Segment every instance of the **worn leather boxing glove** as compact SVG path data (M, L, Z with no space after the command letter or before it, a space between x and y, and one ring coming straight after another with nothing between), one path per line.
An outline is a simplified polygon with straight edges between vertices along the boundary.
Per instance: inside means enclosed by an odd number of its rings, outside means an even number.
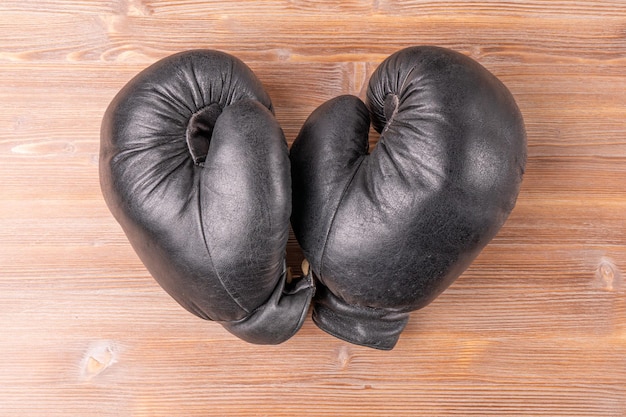
M521 114L511 94L498 79L475 61L459 53L436 47L412 47L393 54L378 67L370 79L366 105L357 97L346 95L328 101L315 110L304 124L291 149L293 192L292 228L318 281L312 319L325 331L348 342L380 349L393 349L412 311L426 306L452 283L466 268L498 231L513 208L518 194L526 160L526 136ZM380 136L375 148L368 154L369 119Z
M119 92L106 111L101 132L100 173L101 189L111 212L120 224L137 254L157 282L183 307L199 317L220 322L225 328L240 338L253 343L277 344L291 337L302 325L314 289L305 279L289 285L285 258L291 208L291 186L288 147L281 129L274 117L270 99L257 78L243 62L225 53L207 50L194 50L170 56L142 71Z

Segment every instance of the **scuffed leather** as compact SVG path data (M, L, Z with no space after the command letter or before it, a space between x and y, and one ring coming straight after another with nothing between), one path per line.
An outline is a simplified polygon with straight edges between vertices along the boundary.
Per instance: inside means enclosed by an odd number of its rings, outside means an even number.
M103 118L101 133L100 172L101 188L109 209L122 227L135 251L156 281L183 307L201 318L218 321L236 336L254 343L280 343L293 335L301 325L313 294L311 283L305 280L296 288L285 289L285 254L291 208L291 187L288 148L282 130L274 117L271 102L260 82L244 63L228 54L209 50L195 50L172 55L145 69L127 84L112 101Z
M436 47L412 47L397 52L385 60L371 76L367 93L367 106L357 97L346 95L328 101L315 110L304 124L291 149L293 192L292 224L296 236L319 282L313 309L313 320L325 331L349 342L381 349L392 349L407 322L409 312L425 307L457 278L496 234L515 205L526 161L526 135L521 114L510 92L497 78L475 61L459 53ZM377 146L368 154L368 133L370 121L380 136Z

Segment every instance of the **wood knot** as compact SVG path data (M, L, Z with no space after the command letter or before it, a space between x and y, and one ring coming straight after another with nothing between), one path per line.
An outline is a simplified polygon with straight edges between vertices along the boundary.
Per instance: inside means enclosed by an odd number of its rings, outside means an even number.
M91 344L83 357L81 368L83 379L90 380L101 373L106 369L117 362L118 354L118 349L114 342L108 341L98 341Z
M346 370L351 361L353 356L352 351L348 346L343 345L339 347L336 351L336 361L341 370Z
M595 272L595 278L594 282L595 286L607 291L613 291L617 290L621 287L622 279L621 272L612 259L608 257L602 257L599 262Z
M143 17L150 16L154 14L154 12L150 6L145 4L143 0L127 0L125 5L126 11L125 9L126 15L134 17Z

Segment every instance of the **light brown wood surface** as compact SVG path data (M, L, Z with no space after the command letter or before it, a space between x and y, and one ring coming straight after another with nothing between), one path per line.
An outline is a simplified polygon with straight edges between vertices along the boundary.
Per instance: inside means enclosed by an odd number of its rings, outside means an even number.
M291 0L237 1L183 0L1 0L0 9L0 416L21 416L626 416L626 183L626 2L622 1L491 1L353 0L338 2ZM214 323L202 321L183 310L151 279L105 206L98 184L99 128L103 112L114 95L134 74L161 57L190 48L215 48L235 54L253 68L268 90L289 143L311 111L325 100L345 92L363 96L365 82L377 64L394 51L415 44L432 44L452 48L479 60L511 89L525 117L530 145L527 171L517 206L502 231L473 264L440 298L414 314L394 351L382 352L347 344L323 333L308 319L300 332L286 344L270 347L248 345ZM296 268L303 256L292 238L287 252L290 265Z

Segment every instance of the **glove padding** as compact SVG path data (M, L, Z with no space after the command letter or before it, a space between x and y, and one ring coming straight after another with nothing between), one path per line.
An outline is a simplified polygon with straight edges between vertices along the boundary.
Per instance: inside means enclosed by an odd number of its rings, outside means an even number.
M225 53L207 50L196 50L170 56L142 71L119 92L106 111L101 131L100 174L102 192L113 215L121 225L135 251L154 278L184 308L202 318L220 322L229 331L246 341L262 344L277 344L291 337L302 325L313 293L312 283L306 279L288 284L285 257L291 207L291 188L288 148L282 130L274 117L271 103L259 80L243 62Z
M526 136L521 114L511 94L498 79L475 61L459 53L436 47L412 47L400 51L387 58L372 75L367 93L367 106L355 96L340 96L323 104L313 112L303 126L291 149L293 192L292 227L318 282L313 307L313 321L323 330L348 342L380 349L392 349L408 320L409 312L425 307L457 278L496 234L513 208L518 194L526 160ZM380 136L374 151L368 154L369 119Z

